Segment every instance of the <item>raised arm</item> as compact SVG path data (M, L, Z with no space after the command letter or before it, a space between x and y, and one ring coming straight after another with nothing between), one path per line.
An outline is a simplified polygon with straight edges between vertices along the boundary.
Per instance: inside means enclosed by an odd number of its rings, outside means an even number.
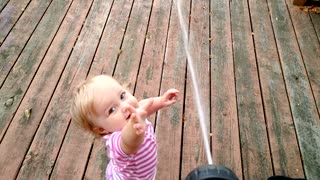
M169 90L165 92L162 96L158 97L155 97L142 100L139 103L140 106L144 106L144 104L150 103L151 100L151 106L150 106L146 109L145 110L147 114L147 117L151 115L161 109L169 106L173 104L177 101L177 96L178 98L179 91L175 89L169 89Z
M152 101L150 101L136 109L131 106L128 106L127 109L130 113L130 118L128 122L122 130L121 133L121 140L120 144L123 151L127 154L132 154L136 152L137 152L144 140L144 136L146 128L146 122L145 120L147 116L147 112L144 110L148 108L148 107L152 105Z
M144 136L146 128L146 118L157 111L163 108L171 105L175 103L177 99L179 91L175 89L170 89L161 96L159 97L150 98L143 100L139 102L139 108L136 109L132 107L127 107L127 110L130 111L131 116L128 123L124 127L121 132L121 147L123 151L127 154L131 154L136 153L139 149L144 140Z

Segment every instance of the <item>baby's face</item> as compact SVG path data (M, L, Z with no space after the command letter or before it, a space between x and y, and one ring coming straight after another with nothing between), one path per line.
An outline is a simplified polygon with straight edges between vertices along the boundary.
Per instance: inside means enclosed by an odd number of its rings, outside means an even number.
M94 79L94 84L95 94L96 98L94 104L97 114L97 118L95 118L95 122L93 122L99 132L104 134L112 132L119 131L124 127L130 118L131 114L128 110L129 105L130 106L135 108L139 107L137 99L130 93L125 90L118 82L113 79L109 77L104 77L99 76L99 77Z

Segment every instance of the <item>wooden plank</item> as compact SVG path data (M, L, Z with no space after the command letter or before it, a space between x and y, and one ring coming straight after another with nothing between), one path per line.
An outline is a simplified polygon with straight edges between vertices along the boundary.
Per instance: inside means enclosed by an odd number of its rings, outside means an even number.
M42 61L43 57L45 54L64 16L67 10L69 5L64 3L54 3L48 10L46 15L42 19L37 28L29 40L16 62L15 65L6 78L0 90L0 104L5 104L9 100L13 101L10 106L0 106L0 120L1 118L0 125L1 134L0 139L2 139L7 128L10 123L12 118L24 95L33 77ZM16 61L10 57L4 61ZM62 6L67 6L68 7L62 8ZM23 34L24 30L19 33ZM2 50L6 51L6 47ZM45 38L42 36L46 34ZM53 22L52 19L56 19Z
M129 17L133 3L133 1L128 1L125 0L121 1L115 1L112 8L110 16L106 25L106 27L99 46L96 54L95 59L91 68L89 76L93 76L99 74L99 73L112 75L118 58L119 52L127 25ZM104 141L100 139L96 139L95 141L85 174L85 179L105 179L105 170L107 165L109 161L107 157L106 152ZM107 43L112 42L114 43Z
M165 52L170 15L171 8L172 4L171 1L165 0L155 0L153 3L152 13L150 19L145 45L143 52L139 73L135 90L135 96L139 99L146 99L144 98L159 96L159 92L161 83L162 68L164 61ZM155 126L155 119L156 115L155 114L148 118Z
M235 73L236 87L240 133L242 158L243 172L244 179L265 179L273 173L267 135L262 103L261 94L259 87L259 81L255 56L249 15L247 1L233 1L230 3L231 15L232 37L233 41Z
M24 48L35 28L37 27L40 20L50 4L52 0L33 0L29 5L19 20L19 21L11 31L6 40L0 47L0 83L1 81L0 87L2 87L7 75L16 62L19 55ZM2 135L3 129L5 129L5 122L0 122L0 129ZM0 99L1 103L8 99L3 99L3 96L0 96L1 100Z
M88 166L85 173L84 179L106 179L106 169L107 165L109 162L109 160L106 153L106 147L104 142L100 139L96 139L94 142L91 154L89 159Z
M320 49L320 45L317 36L310 18L309 13L305 12L301 12L300 8L290 5L288 5L290 13L299 45L306 69L316 103L319 114L320 104Z
M211 17L210 25L211 29L211 41L210 45L211 55L211 104L212 138L212 147L214 162L217 164L223 165L232 169L237 176L241 179L242 177L241 153L240 148L239 125L237 113L237 109L235 89L234 68L232 49L231 26L229 2L223 1L211 1L210 13Z
M0 12L2 12L2 11L5 7L9 1L10 0L4 0L0 1Z
M91 77L100 74L107 74L112 76L117 62L121 47L124 36L127 26L133 4L133 0L129 1L121 0L123 1L115 1L112 6L111 12L110 14L100 43L94 60L90 72L89 77Z
M305 68L302 59L299 48L292 25L286 4L282 1L268 1L274 31L278 48L284 76L286 84L291 110L296 130L302 156L305 173L307 179L316 179L320 173L320 158L319 154L320 144L320 140L319 136L320 132L320 121L315 102L313 98Z
M152 1L136 0L133 5L132 11L129 20L128 25L121 49L119 55L119 57L114 76L121 84L129 84L128 90L133 93L136 81L138 71L146 36L148 23L152 5Z
M192 60L188 59L188 64L192 63L195 76L199 90L199 94L203 113L204 116L202 120L206 124L207 136L209 141L210 125L210 83L209 47L209 1L192 1L190 17L190 30L189 47ZM199 113L197 109L195 99L196 95L194 94L193 85L190 66L188 66L185 97L185 108L183 134L182 154L181 177L183 179L187 176L190 171L197 167L208 163L201 129L199 121ZM188 15L183 17L188 21ZM184 14L188 14L187 10Z
M20 107L23 112L23 107L32 107L33 111L32 115L34 119L37 119L41 120L50 101L62 73L74 46L75 42L78 37L80 30L85 19L91 3L90 1L73 1L73 2L50 48L47 55L44 59L43 66L41 66ZM30 148L21 168L18 175L19 178L24 178L37 177L40 179L47 178L51 173L55 160L56 154L60 147L59 143L65 134L60 132L67 129L68 121L58 121L53 119L44 119L38 130L38 131L34 138Z
M279 57L271 22L269 17L268 6L265 1L258 1L250 0L250 12L252 21L254 41L258 63L264 105L269 134L269 139L275 175L279 175L299 178L303 178L304 174L298 145L297 141L293 141L292 138L297 136L293 127L293 120L291 115L289 102L287 94Z
M320 40L320 18L319 14L314 13L310 12L309 12L313 25L317 35L319 42Z
M7 4L3 10L0 15L0 45L2 44L5 38L12 28L21 15L24 11L30 0L12 0Z
M34 101L38 95L40 99L44 96L51 97L46 94L48 89L42 87L51 84L45 80L50 80L51 72L53 71L46 72L41 72L49 78L42 80L42 86L36 85L30 91L32 95L27 95L27 100L23 101L24 103L20 104L21 101L29 85L51 42L61 22L71 3L71 1L65 1L63 2L52 3L46 14L43 18L20 57L14 68L9 75L4 85L0 91L1 97L9 98L14 96L15 104L9 107L1 110L4 111L1 118L4 122L10 123L11 118L13 117L9 128L1 143L0 151L9 156L0 156L1 163L6 164L5 167L1 169L1 173L7 177L15 177L21 163L41 119L41 110L37 111L37 108L44 110L47 107L40 103L38 104ZM33 108L32 117L27 118L24 114L24 110ZM60 66L52 62L51 62L51 66ZM15 160L10 160L10 153L14 159ZM20 148L14 148L18 143ZM54 88L55 84L53 83L52 87ZM20 94L15 94L16 92L20 92ZM14 135L18 132L18 135ZM19 109L17 109L19 104Z
M156 131L158 146L158 156L157 179L179 179L181 175L180 173L181 165L180 161L181 157L182 131L184 98L184 90L186 62L185 63L186 58L183 43L181 30L178 17L178 13L176 5L174 3L172 6L166 50L161 83L161 92L163 92L170 88L175 88L179 90L179 100L175 105L163 110L159 112L157 118ZM190 6L190 1L183 1L182 8L187 11L184 11L184 17L188 17Z
M52 171L54 164L57 170L50 176L57 178L68 179L72 178L79 179L83 176L86 163L90 150L90 146L86 147L82 145L92 141L92 137L84 133L73 134L73 138L79 138L82 140L83 144L72 144L79 148L70 153L78 154L78 159L71 161L73 163L71 169L72 170L65 174L55 174L59 168L59 162L55 163L58 153L65 154L65 151L59 151L61 144L64 139L66 143L70 143L68 134L64 137L70 123L69 106L74 87L84 80L92 62L104 25L106 19L108 15L111 2L99 0L94 2L82 1L80 2L74 1L75 5L75 9L77 13L81 13L85 16L79 19L83 21L87 14L87 18L71 54L66 67L62 75L58 85L37 132L34 138L34 140L28 152L22 168L18 177L39 177L39 179L44 179L48 178ZM70 163L67 163L64 167L66 171L70 170L69 167ZM38 155L32 158L27 157L35 153ZM31 171L35 167L39 167L37 171ZM61 108L61 104L65 104L65 108ZM87 13L90 8L89 14Z
M55 22L56 28L48 18L42 23L29 41L28 45L24 47L33 30L38 22L32 20L34 19L39 21L41 16L39 17L31 13L35 12L41 14L47 8L50 2L42 1L38 3L39 9L35 10L35 4L30 5L19 22L11 32L6 40L0 48L0 80L1 84L0 95L0 104L6 104L7 100L12 102L8 104L0 107L0 139L2 139L18 106L33 75L42 58L41 53L44 54L46 49L45 46L50 43L50 39L42 39L39 43L39 37L35 37L42 35L46 28L48 28L48 36L53 36L55 30L59 24L58 20ZM11 71L11 69L15 62L17 64ZM37 50L33 52L29 50L33 48ZM25 26L26 22L29 26ZM21 53L24 48L25 50ZM20 53L20 57L18 57Z
M141 64L135 92L136 97L145 98L159 95L160 83L161 76L164 56L166 46L167 34L169 22L169 18L172 2L168 1L160 0L155 0L153 4L152 14L150 20L150 24L148 30L147 37ZM157 169L157 178L161 179L165 175L161 171L162 167L166 166L168 162L163 163L159 162ZM155 115L149 117L153 124L157 123L166 124L167 119L157 118L155 123L154 119ZM164 172L170 175L173 169L170 169L170 171ZM160 154L157 161L163 160ZM157 140L160 146L159 135ZM178 170L178 167L176 166L174 171ZM159 154L161 150L159 148L158 152ZM162 113L162 110L158 112L158 113ZM172 88L171 86L166 88ZM164 151L168 153L168 150ZM167 89L162 90L166 91Z
M179 99L176 104L166 109L164 109L158 112L157 117L156 132L158 148L158 158L157 175L156 179L181 179L180 169L181 165L180 159L181 157L182 131L184 100L185 73L186 67L186 59L180 26L176 7L174 4L172 7L169 28L165 57L162 76L160 94L171 88L175 88L179 90ZM190 1L182 1L182 9L187 13L190 11ZM183 16L188 18L188 13Z
M71 123L66 133L67 133L63 143L61 151L60 151L52 172L50 179L82 179L85 172L86 166L87 161L90 154L93 140L92 135L85 132L73 123ZM64 120L69 122L69 116ZM80 143L73 143L75 142L82 142ZM78 159L73 157L77 156ZM74 84L75 87L78 84ZM65 127L63 130L66 131ZM50 169L48 174L50 174ZM84 75L81 76L84 78ZM73 146L73 148L69 147ZM102 179L104 178L99 178Z

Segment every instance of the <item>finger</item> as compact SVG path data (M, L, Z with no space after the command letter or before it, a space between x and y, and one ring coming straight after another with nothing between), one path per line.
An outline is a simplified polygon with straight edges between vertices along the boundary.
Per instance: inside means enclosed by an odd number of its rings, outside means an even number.
M178 93L174 92L170 94L169 93L168 100L176 100L177 96L178 98Z
M129 105L127 105L124 109L130 113L136 113L136 109L133 107Z
M130 118L133 122L135 124L139 123L139 121L136 115L136 114L133 113L133 115L132 113Z
M135 124L133 127L137 130L141 129L142 128L140 124Z
M174 98L178 96L179 91L175 89L172 89L168 90L166 94L168 99L169 99L169 100Z
M173 93L176 94L180 92L176 89L170 89L166 92L171 93Z
M136 134L139 135L143 133L144 132L142 126L139 124L135 124L134 127L136 131Z

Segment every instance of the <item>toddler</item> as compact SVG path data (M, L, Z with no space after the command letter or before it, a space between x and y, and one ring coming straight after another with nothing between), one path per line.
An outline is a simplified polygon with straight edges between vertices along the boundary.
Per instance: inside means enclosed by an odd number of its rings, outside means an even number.
M130 93L123 88L118 82L111 77L106 75L99 75L82 83L76 90L71 109L72 119L79 125L90 132L99 137L103 137L105 141L108 156L110 160L106 170L106 178L111 180L114 179L155 179L157 159L157 147L153 128L151 124L146 118L160 109L171 105L175 103L178 96L178 90L174 89L169 90L159 97L150 98L139 101Z

